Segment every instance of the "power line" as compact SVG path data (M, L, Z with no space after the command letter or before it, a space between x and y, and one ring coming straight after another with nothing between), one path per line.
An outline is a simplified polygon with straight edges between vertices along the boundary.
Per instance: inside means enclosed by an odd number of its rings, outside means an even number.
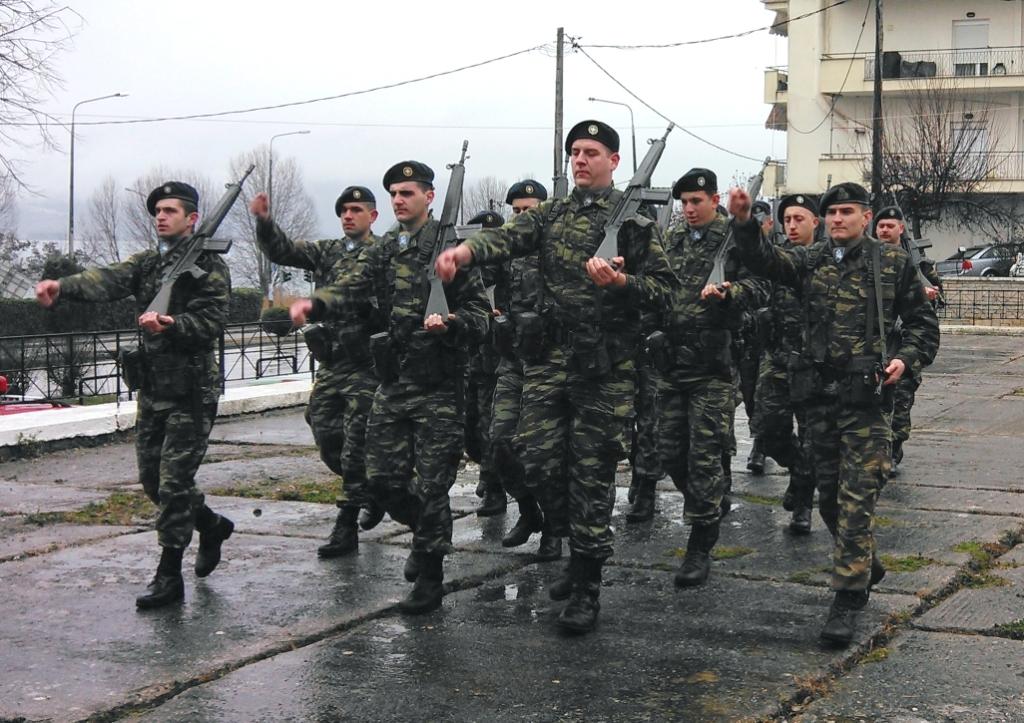
M717 144L693 132L675 121L657 109L626 86L599 63L582 47L573 41L572 47L581 53L603 73L624 91L651 111L665 120L673 124L686 134L703 143L731 155L747 160L758 162L763 162L761 158L752 157Z
M805 13L787 20L732 34L709 38L661 44L641 44L627 45L605 44L588 44L578 47L616 49L624 50L643 49L663 49L702 44L744 37L767 30L769 31L786 26L794 22L825 12L830 9L849 2L849 0L839 0L823 8Z

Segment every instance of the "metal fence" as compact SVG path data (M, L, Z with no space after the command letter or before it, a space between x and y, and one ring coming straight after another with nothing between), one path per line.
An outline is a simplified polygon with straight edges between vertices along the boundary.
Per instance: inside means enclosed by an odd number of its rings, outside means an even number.
M883 59L883 78L890 79L951 78L1014 76L1024 75L1024 47L1018 46L988 48L888 51ZM865 57L864 80L872 80L874 76L874 56L868 53Z
M132 398L122 379L117 359L121 349L139 346L138 330L113 331L0 337L0 373L8 378L11 396L83 403L98 398L111 401ZM315 375L316 363L298 332L278 336L266 333L258 322L227 325L218 340L217 353L225 387L255 380L306 373Z
M1004 279L993 279L989 281L980 281L966 288L947 288L944 293L945 305L937 309L940 320L950 323L973 325L1015 326L1024 325L1024 279L1017 283L1009 283Z

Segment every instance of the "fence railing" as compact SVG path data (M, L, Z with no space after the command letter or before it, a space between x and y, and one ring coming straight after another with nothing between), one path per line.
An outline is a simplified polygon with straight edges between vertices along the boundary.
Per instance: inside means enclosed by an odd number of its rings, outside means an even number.
M952 323L969 325L1018 326L1024 325L1024 278L1018 281L1006 279L980 279L971 282L970 286L959 288L953 284L947 284L944 293L945 305L939 308L937 312L940 320Z
M977 182L988 181L1017 181L1024 180L1024 151L989 150L982 152L965 152L956 154L956 174L958 179ZM933 154L907 152L909 153L887 154L886 158L897 164L905 164L909 167L927 167L935 161ZM837 161L858 161L862 166L864 180L870 180L870 155L866 153L847 152L823 154L822 159Z
M1018 76L1024 75L1024 46L1006 46L989 48L888 51L883 54L882 73L884 79L957 78L979 77ZM873 80L875 70L874 55L866 54L864 80Z
M139 346L138 330L110 331L0 337L0 375L8 377L9 395L38 399L83 403L100 400L109 401L132 398L121 377L118 361L120 349ZM280 336L265 333L259 322L227 325L217 343L217 354L225 386L261 379L305 373L315 375L316 363L298 332Z

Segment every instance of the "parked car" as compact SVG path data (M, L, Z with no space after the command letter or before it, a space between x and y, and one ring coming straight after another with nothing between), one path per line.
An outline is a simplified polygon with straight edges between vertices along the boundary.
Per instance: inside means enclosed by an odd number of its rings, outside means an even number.
M1022 250L1022 244L990 244L961 248L954 254L936 264L937 273L943 276L1007 277L1018 255Z

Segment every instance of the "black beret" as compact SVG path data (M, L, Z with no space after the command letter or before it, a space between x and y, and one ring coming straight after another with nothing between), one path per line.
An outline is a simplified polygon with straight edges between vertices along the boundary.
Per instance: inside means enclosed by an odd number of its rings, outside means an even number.
M771 204L767 202L762 200L758 200L753 203L751 209L752 213L756 213L760 212L766 215L771 216Z
M155 217L156 213L156 205L160 200L169 199L179 199L198 206L199 195L197 190L189 184L178 181L167 181L151 191L146 200L146 207L150 215Z
M376 203L375 196L368 188L361 186L348 186L337 199L334 207L336 216L341 217L344 205L348 203Z
M793 194L785 197L780 201L777 213L778 222L782 224L786 209L796 206L804 208L808 210L815 216L819 215L818 205L813 196L800 194Z
M386 190L390 190L390 186L395 183L410 181L425 183L433 186L434 176L434 171L424 163L409 160L400 162L388 169L383 178L383 185Z
M504 221L500 215L493 211L485 211L475 215L467 223L470 225L480 225L484 228L496 228L503 225Z
M547 199L548 195L545 187L538 182L532 179L526 179L512 185L508 190L505 203L510 205L515 200L519 199L534 198L543 201Z
M620 145L619 135L613 128L602 122L595 120L585 120L578 123L571 128L566 136L565 151L571 154L572 145L575 140L582 139L596 140L604 145L612 152L618 152Z
M894 220L905 221L904 216L901 210L895 206L889 206L880 210L876 216L876 223L881 220Z
M717 184L717 177L715 173L705 168L693 168L677 180L672 189L672 197L678 200L683 192L689 192L706 191L709 195L717 193L718 189Z
M865 206L870 206L870 196L868 191L861 185L851 182L845 182L832 187L821 195L819 202L819 206L823 214L831 205L842 204L857 204Z

